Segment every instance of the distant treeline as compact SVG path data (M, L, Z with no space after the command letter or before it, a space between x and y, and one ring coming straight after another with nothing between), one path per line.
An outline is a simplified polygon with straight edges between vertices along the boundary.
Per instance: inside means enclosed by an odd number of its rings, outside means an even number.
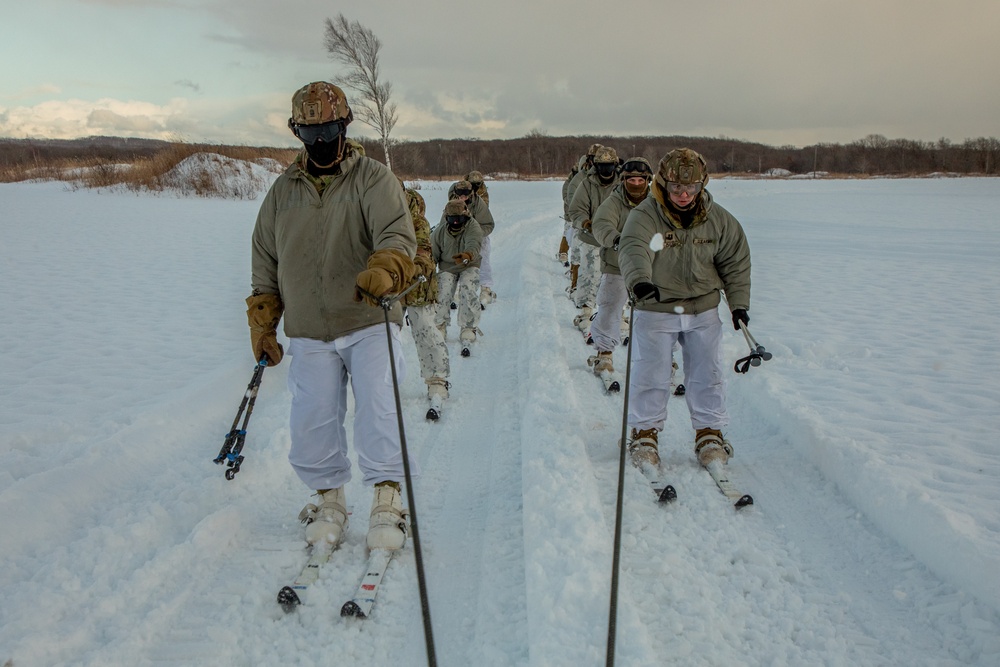
M522 138L502 140L457 139L399 143L392 148L393 169L405 177L446 178L475 169L488 173L503 173L542 177L565 176L579 157L595 142L614 148L621 158L644 157L655 166L666 153L675 148L688 147L701 153L707 160L710 172L717 174L763 174L773 170L783 170L796 174L815 172L848 175L918 175L936 172L993 175L998 173L997 161L1000 156L1000 140L992 137L967 140L959 145L944 139L934 142L888 139L880 135L872 135L848 144L821 144L801 148L790 146L776 147L733 139L677 136L657 137L644 136L626 137L595 136L557 137L534 134ZM365 141L366 152L379 159L383 153L375 141Z
M640 136L630 137L592 136L554 137L537 132L514 140L446 139L394 142L392 158L394 170L403 178L449 179L475 169L493 175L527 178L563 177L593 142L613 147L622 158L642 156L655 165L666 152L678 147L689 147L704 155L713 174L753 175L783 170L795 175L816 172L852 176L906 176L940 172L963 174L997 175L1000 141L995 137L968 139L960 144L944 139L932 143L871 135L847 144L819 144L805 147L773 146L727 138L671 136L661 137ZM72 140L0 139L0 181L20 180L26 173L76 161L126 163L150 158L172 147L170 142L112 137L92 137ZM296 150L288 148L229 147L205 144L204 151L252 153L291 160ZM368 155L381 160L384 156L378 141L360 138Z

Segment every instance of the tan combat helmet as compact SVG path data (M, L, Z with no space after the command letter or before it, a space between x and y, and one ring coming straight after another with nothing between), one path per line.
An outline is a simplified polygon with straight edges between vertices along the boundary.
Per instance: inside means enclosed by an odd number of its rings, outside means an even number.
M466 203L462 200L457 198L449 200L445 207L444 212L446 216L450 216L469 215L469 210Z
M477 189L483 185L485 178L481 171L474 170L469 172L466 176L464 180L468 181L473 188Z
M709 179L706 160L698 153L688 148L674 149L661 159L655 179L661 186L665 187L667 182L672 182L684 184L701 183L703 188L707 183Z
M614 148L603 146L599 146L597 150L593 155L593 161L595 164L610 163L618 164L618 155Z
M353 115L347 103L345 94L342 89L335 85L324 81L309 83L297 91L293 96L289 126L322 124L334 121L343 121L345 126L353 120Z

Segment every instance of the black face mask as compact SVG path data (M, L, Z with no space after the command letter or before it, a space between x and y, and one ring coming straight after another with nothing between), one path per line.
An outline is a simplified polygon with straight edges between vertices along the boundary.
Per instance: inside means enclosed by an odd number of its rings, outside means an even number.
M607 181L615 175L616 165L613 163L597 163L595 166L596 173L601 179Z
M317 141L311 144L304 144L306 152L314 165L322 169L334 166L339 160L342 151L343 141L343 135L339 135L337 139L330 143L322 141Z

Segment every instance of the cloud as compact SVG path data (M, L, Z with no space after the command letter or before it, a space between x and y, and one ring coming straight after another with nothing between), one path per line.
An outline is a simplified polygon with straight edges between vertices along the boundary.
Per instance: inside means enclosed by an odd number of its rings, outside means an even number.
M45 83L23 89L15 92L9 95L3 96L7 99L14 101L29 99L41 96L52 96L60 94L62 92L60 87L53 84Z
M186 79L174 81L174 85L190 89L197 93L201 93L201 86L196 83Z
M171 119L184 114L187 106L185 100L177 99L163 106L146 102L105 99L94 101L71 99L43 102L36 105L4 108L0 128L0 135L18 138L73 138L92 135L139 136L150 138L171 139L170 132Z

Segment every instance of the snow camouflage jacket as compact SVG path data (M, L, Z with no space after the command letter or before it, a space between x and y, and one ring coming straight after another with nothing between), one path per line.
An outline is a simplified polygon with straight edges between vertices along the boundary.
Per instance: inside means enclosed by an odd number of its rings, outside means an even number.
M366 269L369 256L378 249L398 249L413 258L416 248L414 230L399 181L383 164L362 155L349 143L348 154L341 163L341 172L329 178L320 196L316 185L297 160L275 181L262 202L252 237L252 286L255 293L278 293L284 304L284 330L287 336L330 341L354 331L385 322L382 309L353 301L357 274ZM390 312L390 320L402 324L402 305L396 302Z
M636 305L636 309L672 313L698 314L717 307L721 301L720 290L724 289L730 310L749 309L751 263L749 246L743 229L734 216L714 202L708 190L702 192L705 212L690 228L684 229L667 213L663 204L657 199L658 193L656 184L651 194L628 215L619 243L619 263L622 277L630 290L637 282L650 282L658 288L661 300ZM663 234L664 248L656 253L650 247L650 242L657 233Z
M426 205L423 198L417 191L406 188L405 192L411 218L413 223L417 246L417 254L432 258L431 230L430 225L425 216ZM404 298L405 306L418 307L436 303L438 290L436 273L433 273L425 282L412 289Z
M466 202L472 217L478 222L484 236L489 236L492 232L495 226L495 222L487 203L477 194L474 193ZM448 200L455 198L455 183L448 190ZM444 224L446 216L442 213L440 224Z
M444 221L433 228L431 236L432 248L432 257L438 264L440 272L460 273L467 268L481 266L481 247L484 236L482 229L475 218L471 218L457 235L451 235ZM468 252L473 254L473 260L467 265L458 265L451 258L462 252Z
M593 217L601 203L609 196L616 185L620 182L617 178L613 179L606 185L601 183L595 170L591 168L574 193L569 208L569 217L581 242L594 246L601 245L591 232L584 231L581 224L588 219L593 221Z
M614 240L620 236L629 212L637 206L627 196L624 190L624 184L620 181L610 194L598 208L592 219L593 226L592 231L594 237L602 247L600 252L602 273L620 274L618 259L618 251L614 246Z

